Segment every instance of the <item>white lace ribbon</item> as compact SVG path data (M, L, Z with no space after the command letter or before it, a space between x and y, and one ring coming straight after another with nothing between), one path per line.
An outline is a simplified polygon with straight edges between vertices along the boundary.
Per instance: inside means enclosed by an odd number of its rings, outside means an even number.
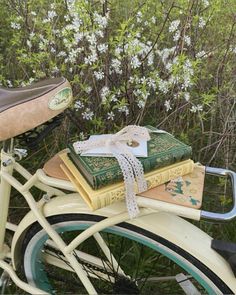
M122 171L124 179L125 189L125 193L127 209L129 214L130 218L134 218L139 213L139 209L137 203L135 193L135 181L137 182L138 192L142 192L147 190L147 185L146 181L144 177L144 173L142 165L140 161L131 153L127 147L127 143L135 141L139 142L144 140L146 141L150 140L150 136L148 130L144 127L133 125L129 125L121 130L115 134L112 134L105 138L82 141L79 141L73 144L76 153L81 153L89 150L93 148L103 147L108 147L110 151L117 160Z

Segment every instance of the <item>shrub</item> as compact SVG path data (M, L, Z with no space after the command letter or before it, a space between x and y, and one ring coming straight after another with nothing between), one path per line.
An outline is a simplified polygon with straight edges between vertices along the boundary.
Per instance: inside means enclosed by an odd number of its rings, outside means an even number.
M53 2L42 0L14 1L2 0L2 8L0 12L1 23L1 48L0 52L1 70L0 82L5 86L23 86L47 77L65 76L72 84L75 100L73 108L69 113L81 128L78 132L88 133L115 131L128 124L144 124L149 123L175 133L188 142L194 143L195 157L210 162L218 156L224 155L228 167L235 161L235 151L231 150L235 142L235 76L234 69L236 52L235 41L235 17L231 11L235 11L236 5L235 0L229 0L226 6L223 1L189 1L185 0L167 1L148 0L144 1L70 0Z

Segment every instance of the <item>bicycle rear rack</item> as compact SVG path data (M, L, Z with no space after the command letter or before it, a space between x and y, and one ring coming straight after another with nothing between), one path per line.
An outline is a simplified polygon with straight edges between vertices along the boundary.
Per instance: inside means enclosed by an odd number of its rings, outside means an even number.
M206 167L206 173L209 174L219 176L230 176L232 184L233 194L233 207L231 210L231 211L224 213L216 213L202 210L200 216L204 219L218 221L227 221L231 220L236 217L236 173L230 170L218 168L208 167Z

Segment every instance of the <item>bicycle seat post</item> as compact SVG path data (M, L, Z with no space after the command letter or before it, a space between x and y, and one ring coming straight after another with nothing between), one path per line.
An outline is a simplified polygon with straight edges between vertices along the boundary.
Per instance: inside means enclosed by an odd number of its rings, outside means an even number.
M1 175L0 190L0 258L1 258L4 248L4 242L6 225L8 213L10 197L11 190L11 186ZM13 152L13 139L9 139L3 142L3 148L1 152L1 172L5 172L11 174L12 174L13 170L13 161L11 160Z

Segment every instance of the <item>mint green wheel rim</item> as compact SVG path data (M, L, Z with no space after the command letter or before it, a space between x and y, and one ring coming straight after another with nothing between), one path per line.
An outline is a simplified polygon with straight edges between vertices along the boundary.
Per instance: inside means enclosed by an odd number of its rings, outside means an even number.
M156 241L149 238L144 235L142 235L131 230L128 230L115 226L105 230L104 232L112 233L113 234L130 239L148 247L160 253L176 263L196 279L205 289L209 294L217 294L215 291L208 283L199 273L195 272L193 268L184 263L184 259L181 259L181 255L175 254L176 255L171 254L167 247L162 245ZM30 258L31 269L33 280L38 288L42 289L52 294L54 291L48 280L45 271L37 271L40 269L42 270L42 266L41 259L42 261L41 252L44 244L48 238L48 236L45 232L42 237L38 239L36 244L35 244L32 252ZM74 220L68 221L64 221L58 222L59 226L62 223L76 223L74 224L60 226L56 229L58 233L65 232L70 232L76 230L83 230L89 227L93 221L86 223L81 223L82 221L78 220ZM167 248L167 250L164 249Z

